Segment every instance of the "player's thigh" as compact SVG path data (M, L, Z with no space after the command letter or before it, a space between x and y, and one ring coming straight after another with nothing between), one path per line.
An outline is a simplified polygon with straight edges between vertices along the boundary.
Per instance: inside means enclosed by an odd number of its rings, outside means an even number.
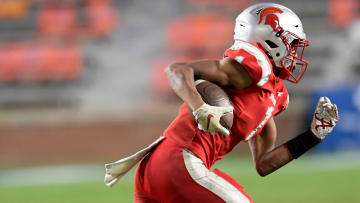
M148 199L153 201L178 203L176 202L186 202L190 203L194 202L210 202L214 203L221 202L250 202L237 188L228 183L226 179L208 170L204 165L202 161L189 151L173 145L171 141L167 139L149 156L142 161L138 167L135 177L135 198L141 197L145 197L145 201ZM236 197L229 198L234 195Z
M160 203L160 202L150 199L149 198L136 196L134 199L134 203Z
M135 198L142 197L153 200L166 203L169 202L173 203L182 202L192 203L205 202L224 202L215 194L195 182L190 175L184 163L183 149L169 139L166 139L148 156L142 160L137 169L135 177Z
M188 150L184 149L183 154L185 165L188 172L191 177L196 183L209 191L209 194L214 194L222 200L221 202L229 202L246 203L250 203L252 202L251 198L247 195L243 189L243 187L239 184L232 178L228 175L218 170L217 169L213 172L207 169L199 158L198 158Z

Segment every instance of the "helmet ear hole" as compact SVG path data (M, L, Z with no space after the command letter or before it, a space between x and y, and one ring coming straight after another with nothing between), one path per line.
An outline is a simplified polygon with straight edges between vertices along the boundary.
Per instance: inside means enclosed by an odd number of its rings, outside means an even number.
M277 52L276 55L278 58L280 55L280 53Z
M278 46L273 42L269 40L265 40L265 43L271 48L277 48Z

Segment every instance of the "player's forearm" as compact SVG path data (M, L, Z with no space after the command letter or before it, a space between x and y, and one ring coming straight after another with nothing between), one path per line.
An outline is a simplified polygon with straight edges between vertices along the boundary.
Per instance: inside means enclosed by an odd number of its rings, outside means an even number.
M306 152L321 142L321 140L314 135L309 129L303 133L290 140L284 144L279 146L271 151L261 156L258 160L256 164L256 168L258 172L261 176L265 176L275 171L288 163L294 159L296 159L303 155Z
M174 91L191 109L193 111L200 107L204 102L201 97L199 93L197 92L194 81L194 72L191 67L187 66L184 64L173 64L166 68L165 72L169 81L170 85Z
M275 171L288 163L293 160L293 158L288 150L287 146L284 144L279 146L271 151L267 153L266 153L257 160L255 164L256 165L256 169L260 176L265 176Z
M309 150L317 145L332 131L339 119L338 112L336 104L332 104L329 98L325 97L321 97L319 100L315 110L312 123L309 129L290 140L284 144L272 150L272 145L275 141L274 137L276 130L273 120L270 120L263 130L261 137L249 141L249 145L253 155L256 166L256 168L261 176L264 176L271 173L294 159L297 159Z

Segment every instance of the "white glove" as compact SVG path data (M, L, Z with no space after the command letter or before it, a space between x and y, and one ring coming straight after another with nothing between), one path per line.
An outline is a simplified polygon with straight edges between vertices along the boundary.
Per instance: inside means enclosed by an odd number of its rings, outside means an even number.
M210 132L213 136L216 132L219 132L227 136L230 134L229 130L224 127L220 124L220 118L224 115L228 113L233 113L233 108L232 106L224 107L211 106L205 103L204 104L194 111L193 112L195 119L198 124L198 128L206 132Z
M336 104L332 104L329 98L325 97L321 97L319 100L314 113L313 120L311 124L311 130L315 136L316 136L320 139L323 139L332 131L336 124L338 120L338 112Z

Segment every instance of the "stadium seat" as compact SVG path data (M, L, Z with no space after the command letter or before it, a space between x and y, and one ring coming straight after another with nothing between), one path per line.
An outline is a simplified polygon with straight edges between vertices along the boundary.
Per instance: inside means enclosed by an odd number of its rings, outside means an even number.
M0 82L18 82L31 81L35 82L50 81L66 81L80 79L83 73L83 67L84 59L82 49L76 44L58 46L47 44L19 43L7 44L0 45Z
M12 1L6 0L0 0L0 19L21 19L25 17L29 12L29 2L26 0L10 0Z
M204 6L210 5L214 6L218 8L223 8L230 11L235 11L237 12L245 8L251 4L254 3L254 0L187 0L193 5L198 5L196 6L202 5L206 5Z
M233 22L226 17L220 15L209 13L204 13L200 14L196 14L178 17L168 22L166 29L167 33L167 45L168 49L174 53L181 53L192 52L196 54L196 51L202 55L204 55L200 52L220 53L229 46L231 42L233 31Z
M177 58L164 56L155 60L151 65L151 88L154 94L162 97L173 96L174 96L173 90L171 88L168 81L164 71L166 67L172 63L177 62L183 62L195 60L194 58L182 57Z
M76 31L77 27L77 11L75 7L71 6L47 6L42 8L38 11L37 22L37 27L39 32L42 36L49 37L60 37L73 36Z
M119 16L116 9L114 9L113 4L111 0L89 0L87 5L86 6L85 11L86 9L86 15L88 19L88 32L91 33L92 37L98 38L102 38L107 36L112 33L115 29L119 22Z
M43 49L42 57L41 62L42 60L41 69L41 78L38 79L42 80L63 81L78 79L82 76L83 70L83 57L81 48L75 44L70 45L62 46L61 47L52 45L43 45L42 49Z
M360 17L360 11L359 13L360 8L360 4L359 0L329 0L328 7L328 11L330 23L333 27L338 28L342 28L347 27L352 24L353 21Z

